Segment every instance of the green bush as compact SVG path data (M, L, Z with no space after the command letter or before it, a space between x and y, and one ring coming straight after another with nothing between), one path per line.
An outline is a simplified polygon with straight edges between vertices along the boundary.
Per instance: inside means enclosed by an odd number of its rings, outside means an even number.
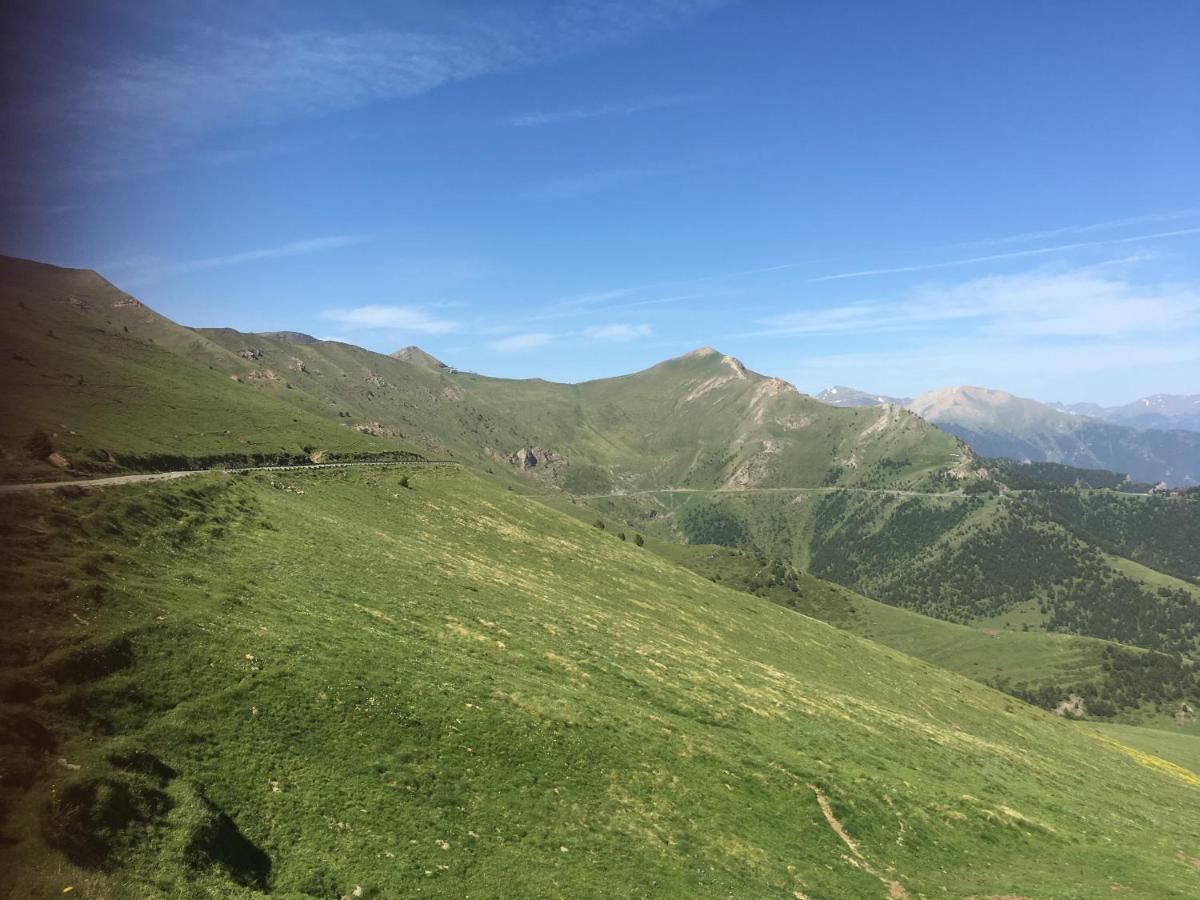
M31 455L36 459L44 460L55 451L49 437L44 430L40 428L36 428L27 443L27 447Z

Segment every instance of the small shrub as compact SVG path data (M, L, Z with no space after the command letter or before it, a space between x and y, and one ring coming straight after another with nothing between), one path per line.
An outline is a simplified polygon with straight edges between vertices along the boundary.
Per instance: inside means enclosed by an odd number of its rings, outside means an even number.
M399 478L399 483L401 487L406 488L410 488L409 480L407 475L401 475Z
M626 540L626 536L624 532L623 531L618 533L618 536L621 541L625 541Z
M603 531L606 527L604 521L598 518L593 524L598 529Z
M634 542L636 546L641 547L644 545L644 538L639 534L635 534L634 538Z
M28 441L27 446L30 453L34 458L44 460L55 451L49 437L44 430L40 428L36 428Z

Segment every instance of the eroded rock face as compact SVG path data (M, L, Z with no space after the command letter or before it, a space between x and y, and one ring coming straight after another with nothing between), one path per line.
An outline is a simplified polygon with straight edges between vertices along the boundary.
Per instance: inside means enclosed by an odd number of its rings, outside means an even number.
M552 451L538 447L522 447L508 457L508 461L511 465L518 466L526 470L534 468L540 464L544 465L555 461L557 457Z

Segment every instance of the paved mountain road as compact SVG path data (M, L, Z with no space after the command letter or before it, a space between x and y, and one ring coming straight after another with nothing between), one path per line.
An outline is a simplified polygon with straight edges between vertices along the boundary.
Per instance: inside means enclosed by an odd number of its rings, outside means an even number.
M456 461L448 460L416 460L410 461L360 462L305 464L249 467L224 469L220 468L132 474L84 480L69 480L49 482L36 482L0 485L0 495L53 490L66 487L102 487L170 480L196 475L218 472L233 473L267 471L291 471L372 466L377 467L423 465L462 465Z

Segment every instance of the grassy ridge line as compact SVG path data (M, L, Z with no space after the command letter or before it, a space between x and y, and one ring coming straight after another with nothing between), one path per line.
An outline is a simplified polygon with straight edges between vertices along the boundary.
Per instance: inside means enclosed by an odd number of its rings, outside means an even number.
M64 884L114 898L197 894L250 897L264 883L280 896L421 896L518 895L625 896L886 896L893 883L910 896L1014 893L1033 896L1192 896L1197 883L1196 788L1009 697L764 601L713 584L630 544L456 468L413 468L406 490L396 469L350 469L229 479L213 476L77 496L6 497L0 553L12 575L0 589L11 629L0 635L9 670L0 711L46 727L55 742L15 796L11 779L0 781L14 843L0 846L10 880L30 894L59 892ZM145 817L105 830L108 869L64 860L100 814L98 782L111 794L122 786ZM80 815L53 798L84 798Z
M0 259L0 320L3 324L6 353L0 356L0 380L7 386L0 403L0 480L57 480L64 470L31 458L26 446L35 429L41 429L75 472L97 474L119 472L123 468L179 469L193 467L193 461L288 462L321 454L364 454L414 449L395 438L364 434L324 416L283 403L229 377L220 370L227 351L193 331L156 314L91 271L64 269L8 258Z
M956 440L908 414L871 409L841 410L827 406L778 381L745 370L737 362L707 348L629 375L575 384L493 378L404 361L336 342L299 343L225 329L204 329L201 336L228 351L220 370L261 392L305 410L377 422L424 447L449 448L476 461L508 467L508 456L524 446L549 450L553 459L522 475L578 493L673 484L712 488L733 481L769 486L781 484L934 485L940 473L968 462L971 455ZM254 376L263 370L288 371L286 390L279 381Z

